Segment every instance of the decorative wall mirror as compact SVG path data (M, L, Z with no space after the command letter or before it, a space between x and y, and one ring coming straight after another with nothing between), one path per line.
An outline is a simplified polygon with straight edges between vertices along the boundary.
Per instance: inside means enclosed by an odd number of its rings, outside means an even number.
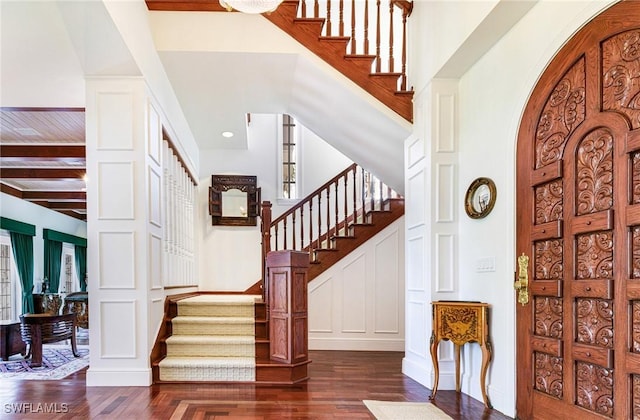
M212 217L212 225L241 226L256 226L259 213L260 197L260 188L257 187L257 176L233 175L212 175L212 183L209 189L209 212Z
M465 209L469 217L477 219L486 217L492 210L495 204L497 193L495 184L490 178L480 177L473 181L468 188L465 199Z

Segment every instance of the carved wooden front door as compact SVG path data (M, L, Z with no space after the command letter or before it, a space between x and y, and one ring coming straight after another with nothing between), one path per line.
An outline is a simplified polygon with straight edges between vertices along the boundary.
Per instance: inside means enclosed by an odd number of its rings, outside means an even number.
M524 273L528 277L527 304L517 304L517 414L520 419L640 418L640 2L631 1L616 4L595 18L573 37L548 66L535 88L525 110L518 135L517 186L517 255L530 258Z

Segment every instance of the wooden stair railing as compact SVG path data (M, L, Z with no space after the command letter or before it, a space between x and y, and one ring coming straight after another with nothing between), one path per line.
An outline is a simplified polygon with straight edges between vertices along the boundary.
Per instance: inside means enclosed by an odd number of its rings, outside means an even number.
M408 121L413 121L412 90L407 88L406 58L406 33L407 19L411 14L413 3L405 0L367 0L363 1L347 0L284 0L277 10L264 16L306 47ZM375 27L370 27L370 22L375 22Z
M377 99L409 122L413 122L413 88L409 86L407 71L407 20L412 13L413 2L405 0L284 0L276 10L262 15ZM149 10L182 11L204 11L227 12L216 0L145 0Z
M390 223L404 214L404 200L400 195L370 173L357 165L352 164L287 211L272 221L271 203L267 201L262 203L262 244L263 260L270 251L289 250L308 252L310 256L309 280L311 280ZM323 254L334 254L327 257Z

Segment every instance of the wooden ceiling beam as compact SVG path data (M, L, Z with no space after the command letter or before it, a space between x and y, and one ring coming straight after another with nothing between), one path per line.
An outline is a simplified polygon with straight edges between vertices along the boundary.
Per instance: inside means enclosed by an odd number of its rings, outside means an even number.
M86 153L85 145L42 145L14 144L12 145L0 145L0 156L3 158L49 158L53 159L66 158L78 158L85 159Z
M81 168L66 169L60 168L0 168L0 178L7 179L29 179L33 180L38 179L60 179L75 180L82 179L86 173L86 168Z
M55 210L86 210L86 202L66 202L48 201L48 208Z
M86 201L86 192L82 191L38 191L28 190L22 192L22 198L26 200L71 200Z
M23 198L23 192L19 190L4 183L0 182L0 192L5 193L9 195L11 195L21 199Z

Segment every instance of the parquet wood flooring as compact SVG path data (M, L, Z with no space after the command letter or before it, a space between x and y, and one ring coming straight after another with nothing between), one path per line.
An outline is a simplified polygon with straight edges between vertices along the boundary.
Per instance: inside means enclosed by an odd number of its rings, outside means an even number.
M401 374L402 352L311 351L310 379L307 383L294 386L273 386L241 384L158 384L147 387L85 387L85 371L81 371L61 381L0 381L0 418L5 419L167 419L224 419L228 420L289 419L374 419L362 402L364 399L423 402L428 401L430 390ZM472 420L501 420L509 418L496 411L485 409L482 403L465 395L440 390L435 404L455 419ZM22 409L22 414L14 413L18 409ZM43 414L43 410L56 411Z

